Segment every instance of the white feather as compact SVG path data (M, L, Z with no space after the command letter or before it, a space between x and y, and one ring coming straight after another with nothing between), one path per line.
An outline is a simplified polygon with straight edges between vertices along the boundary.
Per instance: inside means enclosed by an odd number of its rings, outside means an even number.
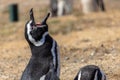
M45 80L46 75L44 75L39 79L41 80Z
M98 80L98 69L95 74L94 80Z
M81 70L78 75L78 80L81 80Z
M56 59L58 59L58 68L57 68L57 75L59 77L60 74L60 59L59 59L59 52L58 52L58 48L57 48L57 53L54 52L55 51L55 45L57 45L55 44L56 42L53 40L51 51L53 56L53 62L55 67L56 66ZM55 56L56 53L58 56ZM58 47L58 46L57 46ZM57 58L56 58L57 57Z
M102 80L105 80L105 75L101 69L100 71L102 75Z

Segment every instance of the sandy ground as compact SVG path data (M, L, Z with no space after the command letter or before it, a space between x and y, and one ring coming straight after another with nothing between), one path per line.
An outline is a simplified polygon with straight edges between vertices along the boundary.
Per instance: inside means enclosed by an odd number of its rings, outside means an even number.
M61 80L73 80L75 76L80 68L86 65L93 64L98 66L104 71L106 75L108 80L119 80L120 78L120 11L120 7L118 4L120 1L116 0L117 1L111 0L105 0L107 8L107 12L103 13L102 12L98 13L93 13L88 15L84 15L79 11L75 11L72 15L55 18L50 18L48 21L49 27L49 31L51 35L58 43L60 47L61 63L61 77L60 75ZM39 3L38 3L33 0L31 0L34 4L28 5L27 2L29 0L26 0L23 4L22 0L18 0L18 3L20 3L20 21L16 23L10 23L8 19L8 15L7 8L4 12L4 6L5 8L7 4L10 4L10 2L6 2L6 4L1 7L0 18L3 17L4 19L0 21L0 73L0 80L19 80L23 71L25 68L28 62L31 55L31 53L28 45L24 37L24 25L25 23L28 19L28 12L32 5L35 9L37 21L42 19L41 18L46 14L44 13L48 11L47 9L48 3L43 0L40 0L43 2ZM44 9L44 7L37 13L39 9L35 4L39 5L42 4L42 6L44 2L44 5L47 5L45 8L46 10L42 10ZM2 4L3 3L8 0L1 0ZM22 7L26 6L26 9Z

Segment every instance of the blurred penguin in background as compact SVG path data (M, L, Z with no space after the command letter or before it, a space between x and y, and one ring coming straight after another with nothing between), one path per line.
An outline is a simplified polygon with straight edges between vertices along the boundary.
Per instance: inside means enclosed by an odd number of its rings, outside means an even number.
M88 13L101 11L105 11L106 10L105 7L103 0L81 0L81 2L83 13L86 13L84 14Z
M105 6L103 0L96 0L97 4L99 7L101 11L105 11Z
M58 0L50 0L50 7L52 15L52 17L53 17L57 16L58 6L57 7L58 3Z
M73 0L58 0L58 10L57 15L60 16L67 14L70 14L72 12L73 8Z

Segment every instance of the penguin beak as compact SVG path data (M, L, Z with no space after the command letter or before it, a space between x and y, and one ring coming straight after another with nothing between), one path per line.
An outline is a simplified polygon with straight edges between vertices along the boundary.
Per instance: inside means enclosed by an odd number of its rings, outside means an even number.
M42 21L41 24L41 25L45 25L48 18L49 18L50 14L49 12Z
M46 24L46 22L50 15L50 13L47 14L40 24L36 24L35 21L33 12L33 8L32 7L29 13L30 17L31 22L32 20L31 26L32 28L37 27L41 27L45 26ZM44 26L42 26L42 25L43 25Z
M29 16L30 14L30 19L32 22L31 26L35 26L36 24L35 23L33 11L33 7L30 11Z

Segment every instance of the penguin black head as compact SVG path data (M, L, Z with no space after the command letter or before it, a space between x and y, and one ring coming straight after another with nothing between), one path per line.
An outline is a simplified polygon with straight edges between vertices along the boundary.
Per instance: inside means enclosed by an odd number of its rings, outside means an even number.
M78 73L74 80L106 80L106 78L105 74L101 71L99 67L94 65L89 65L82 67Z
M47 14L45 18L44 18L40 24L36 24L35 21L33 11L33 9L31 9L29 13L30 17L30 20L26 23L25 30L25 36L26 40L30 43L37 44L36 42L39 42L48 32L48 26L46 22L50 15L50 13Z

